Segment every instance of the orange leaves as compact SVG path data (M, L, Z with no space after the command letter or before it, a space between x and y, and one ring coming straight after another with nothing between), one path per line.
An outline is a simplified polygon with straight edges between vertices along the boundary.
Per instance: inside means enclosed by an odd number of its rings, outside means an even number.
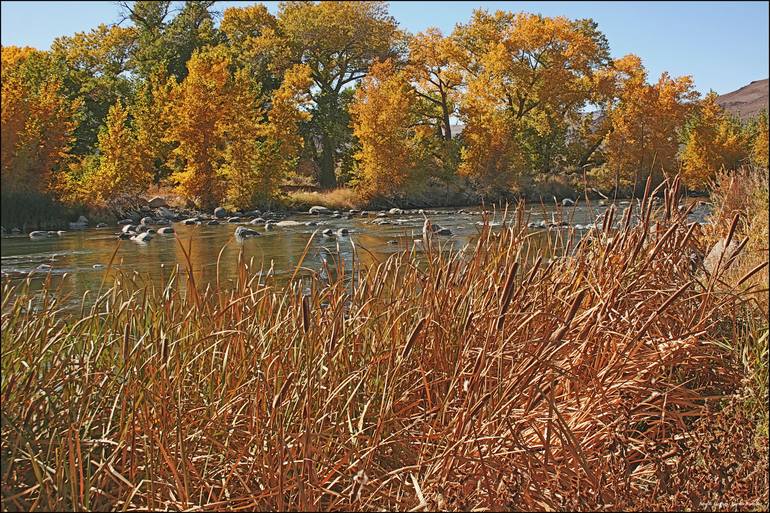
M44 192L48 189L51 172L67 157L76 123L76 114L80 106L80 101L69 101L62 93L61 79L51 73L43 75L37 73L39 66L46 66L48 53L26 48L2 47L2 189L8 191L27 191Z
M748 156L748 145L745 135L736 121L730 118L717 103L717 93L711 92L700 102L694 119L686 132L685 145L680 156L682 165L683 178L690 187L697 188L704 188L720 169L732 170L738 167Z
M391 196L400 192L415 171L416 157L412 146L415 98L405 72L396 70L394 63L390 60L374 64L356 92L355 100L350 109L353 122L353 130L361 145L361 150L357 155L360 165L360 189L365 196Z

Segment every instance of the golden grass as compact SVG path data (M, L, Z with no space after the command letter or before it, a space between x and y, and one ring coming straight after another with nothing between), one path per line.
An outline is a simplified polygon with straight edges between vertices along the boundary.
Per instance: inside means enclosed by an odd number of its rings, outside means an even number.
M314 191L295 191L289 193L288 203L294 208L298 208L302 209L317 205L326 207L335 210L342 210L360 208L361 201L355 189L351 188L342 187L333 190L316 192Z
M338 278L294 281L285 287L259 281L253 265L244 263L232 290L201 288L178 274L159 287L130 276L118 281L76 320L64 314L53 290L35 299L23 289L4 286L2 309L2 509L386 510L730 508L716 503L741 501L767 508L767 465L759 448L744 444L745 430L704 423L723 400L741 388L741 367L720 342L733 337L755 284L715 288L723 272L707 276L691 267L690 252L701 243L702 231L677 210L678 182L672 184L660 213L646 199L637 210L628 209L613 229L614 206L608 210L602 227L577 244L569 237L558 242L565 256L544 262L534 251L521 209L497 232L485 225L474 245L461 252L441 251L436 241L425 240L425 253L402 252L369 269L346 272L341 261L327 273Z

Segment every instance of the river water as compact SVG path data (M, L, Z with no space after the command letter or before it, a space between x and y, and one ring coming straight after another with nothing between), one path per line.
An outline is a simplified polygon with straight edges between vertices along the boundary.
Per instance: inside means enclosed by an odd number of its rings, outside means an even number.
M415 211L378 218L375 212L366 217L355 214L348 218L333 219L325 215L293 214L283 219L300 222L299 226L279 227L268 231L262 226L247 226L259 230L261 236L238 241L233 236L237 224L225 223L213 226L172 223L177 235L156 235L147 244L117 239L118 227L66 232L59 236L33 240L26 234L6 236L2 240L1 267L4 283L20 281L30 277L35 288L49 275L72 300L100 287L113 254L115 258L109 270L110 275L136 271L142 278L159 284L170 275L176 265L187 271L187 248L197 284L216 283L218 256L220 283L226 286L236 275L240 251L246 260L253 259L257 269L263 268L263 274L270 272L279 281L286 281L294 271L312 234L318 229L302 265L304 274L322 271L324 259L331 265L335 258L342 258L349 270L354 255L363 266L383 261L393 253L414 249L419 251L424 216ZM578 237L586 231L584 226L595 221L607 208L594 205L565 208L537 205L526 209L526 221L532 223L566 220L570 226L557 229L541 230L541 243L546 244L548 233L573 231ZM461 249L478 235L482 222L482 206L427 212L431 222L450 229L453 235L438 237L454 249ZM326 228L350 230L347 236L325 237L320 232ZM488 218L494 229L502 219L502 212L489 213ZM624 201L618 204L617 220L630 202ZM695 220L703 220L703 213L696 213ZM310 221L317 222L316 226L304 225ZM391 224L375 224L384 220Z

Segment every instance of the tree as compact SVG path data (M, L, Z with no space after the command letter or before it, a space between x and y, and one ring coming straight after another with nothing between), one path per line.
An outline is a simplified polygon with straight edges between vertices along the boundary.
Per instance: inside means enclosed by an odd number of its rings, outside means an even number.
M605 38L592 20L572 20L562 17L551 18L525 13L515 14L499 11L493 15L481 10L475 12L469 24L458 26L452 37L464 52L458 61L464 72L467 88L460 110L465 123L462 173L472 177L488 189L509 189L514 177L526 171L550 172L566 160L566 147L564 143L568 129L580 120L582 110L593 97L594 74L608 62L608 46Z
M227 141L228 131L231 126L228 121L234 118L240 106L233 100L245 97L240 88L247 86L241 81L236 81L229 71L232 62L226 49L221 46L196 51L188 62L188 74L185 80L174 86L164 112L164 121L169 126L164 140L176 144L172 154L172 167L176 170L170 178L179 185L179 191L205 209L213 208L221 201L225 192L225 183L218 171L223 161L223 154Z
M279 5L278 28L273 47L278 62L277 66L286 69L295 64L306 64L310 68L314 86L311 96L314 105L311 111L313 132L317 133L320 155L315 155L319 168L319 183L324 188L332 188L337 185L335 172L338 155L343 149L341 143L349 129L341 103L343 88L364 77L372 62L397 56L401 50L402 35L397 28L397 22L387 13L387 5L382 2L365 1L361 2L331 2L284 2ZM309 148L315 148L316 141L310 135Z
M281 87L273 93L267 123L259 123L260 116L254 115L261 110L252 96L247 93L237 102L241 106L232 122L234 135L225 153L225 163L221 171L228 181L227 200L237 208L247 208L259 205L267 205L279 195L279 187L289 172L296 166L303 142L298 133L298 124L310 116L303 108L309 103L310 71L307 66L299 65L287 70Z
M607 114L611 128L604 141L602 149L607 163L594 173L601 187L609 187L613 181L615 187L645 184L648 176L652 175L655 183L660 183L665 172L675 171L678 163L677 158L681 131L694 109L698 95L689 76L672 78L665 71L656 84L647 84L646 72L638 56L628 55L614 62L617 79L616 98Z
M408 73L403 70L397 70L392 59L382 63L375 64L356 92L354 102L351 106L354 133L360 142L361 150L356 156L359 163L359 189L366 198L381 197L389 198L403 193L408 186L414 186L422 169L419 154L420 139L435 133L428 123L420 123L420 119L415 110L417 98L408 80Z
M767 169L768 165L768 113L766 109L760 113L757 119L757 132L751 147L751 161L756 166Z
M699 104L693 117L684 129L683 139L684 145L680 156L683 178L691 188L704 188L719 170L734 170L744 161L748 159L749 150L746 135L739 122L727 114L717 102L717 94L711 91Z
M171 154L176 144L165 137L169 130L169 119L164 114L164 110L171 100L171 95L174 88L175 81L168 78L160 65L142 84L135 95L133 104L128 108L132 117L138 143L147 153L149 161L148 165L153 177L153 183L158 184L171 174L170 164Z
M2 183L1 188L4 193L15 192L47 193L52 184L52 175L68 157L77 123L77 116L81 103L77 100L71 101L65 96L61 76L57 75L57 69L52 64L51 54L28 48L2 47L2 143Z
M98 134L105 121L109 108L119 100L130 98L132 93L132 85L127 73L131 57L135 47L136 32L132 27L126 28L102 24L93 30L55 39L51 47L52 56L60 61L64 67L62 80L70 100L82 97L83 105L80 123L76 131L76 140L72 152L77 155L92 155L96 149Z
M444 37L438 29L430 28L423 32L418 34L409 39L409 57L406 69L415 85L415 93L428 104L425 115L435 121L443 138L447 141L451 141L452 137L450 117L455 114L458 90L462 82L462 77L459 69L454 64L459 50L452 40Z
M148 149L143 147L134 130L128 124L129 111L119 101L109 109L105 127L99 132L99 162L95 172L85 178L84 188L89 194L90 199L108 205L120 198L134 198L146 191L152 179L150 171L151 161Z

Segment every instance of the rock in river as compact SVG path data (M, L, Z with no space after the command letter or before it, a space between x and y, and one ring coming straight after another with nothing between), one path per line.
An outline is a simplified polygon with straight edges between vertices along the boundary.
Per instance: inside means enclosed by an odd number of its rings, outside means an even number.
M227 217L227 210L222 207L218 207L214 209L214 216L221 219Z
M163 227L158 229L157 233L161 235L169 234L173 234L174 233L174 229L171 227Z
M312 214L327 214L331 213L331 210L326 207L322 206L314 206L309 209L309 213Z
M235 238L241 240L246 238L257 237L261 235L255 230L251 229L242 226L238 226L235 231Z

